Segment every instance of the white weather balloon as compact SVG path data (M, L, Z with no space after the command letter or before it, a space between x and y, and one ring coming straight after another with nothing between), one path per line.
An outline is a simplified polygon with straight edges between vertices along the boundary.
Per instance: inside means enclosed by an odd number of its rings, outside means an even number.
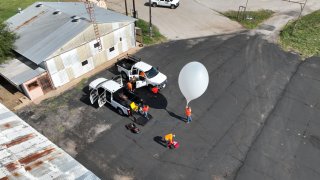
M186 99L187 101L187 105L188 105L190 101L195 99L201 96L206 90L208 86L209 81L209 77L208 72L204 65L198 62L190 62L183 67L179 74L178 82L180 90Z

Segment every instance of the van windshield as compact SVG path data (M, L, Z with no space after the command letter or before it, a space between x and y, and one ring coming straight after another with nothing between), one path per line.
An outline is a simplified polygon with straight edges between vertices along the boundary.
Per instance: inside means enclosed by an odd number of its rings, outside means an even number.
M159 72L156 68L152 67L150 70L145 72L146 75L149 79L155 77Z

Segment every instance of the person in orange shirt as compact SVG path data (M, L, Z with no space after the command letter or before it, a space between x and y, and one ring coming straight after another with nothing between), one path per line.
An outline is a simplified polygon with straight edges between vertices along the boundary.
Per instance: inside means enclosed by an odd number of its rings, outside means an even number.
M132 92L133 90L132 83L129 81L127 84L127 89Z
M139 76L144 78L145 77L145 73L142 71L140 71Z
M192 121L191 112L191 107L187 106L186 107L185 112L187 119L187 123L190 123Z
M143 110L143 114L148 120L148 116L149 106L147 105L143 105L142 112Z

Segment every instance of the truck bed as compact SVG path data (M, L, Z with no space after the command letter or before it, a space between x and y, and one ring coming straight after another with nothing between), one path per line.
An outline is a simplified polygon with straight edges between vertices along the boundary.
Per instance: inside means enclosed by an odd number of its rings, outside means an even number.
M140 98L123 87L124 88L122 88L115 92L113 96L114 100L115 100L119 103L126 107L129 107L129 105L131 102L135 102L136 104L140 104L142 103L141 98ZM122 96L123 94L125 97L124 99Z
M128 56L118 59L118 63L117 61L116 66L120 66L128 70L130 70L132 66L136 63L140 61L140 59L138 59L132 56L126 55Z

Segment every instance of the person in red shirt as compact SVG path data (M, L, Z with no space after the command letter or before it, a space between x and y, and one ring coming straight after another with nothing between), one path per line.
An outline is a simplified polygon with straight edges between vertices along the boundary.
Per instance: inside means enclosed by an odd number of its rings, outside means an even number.
M187 106L186 107L185 112L187 119L187 123L190 123L192 121L191 112L191 107Z
M142 112L143 110L143 114L147 119L148 117L149 106L147 105L143 105Z

